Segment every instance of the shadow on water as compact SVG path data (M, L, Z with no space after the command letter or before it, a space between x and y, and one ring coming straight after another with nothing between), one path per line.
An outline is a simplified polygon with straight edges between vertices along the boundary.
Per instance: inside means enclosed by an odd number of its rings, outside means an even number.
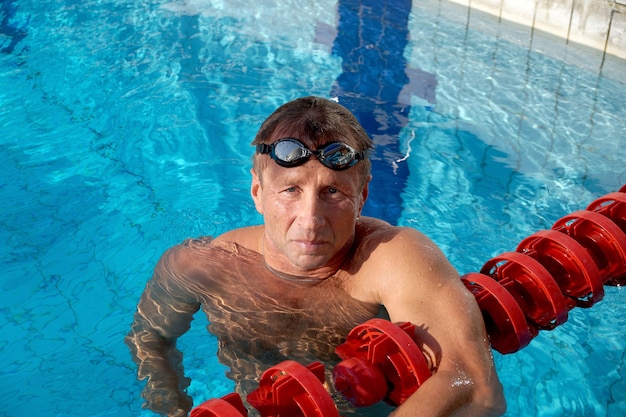
M0 0L0 34L8 38L8 42L0 42L1 47L0 52L7 54L12 54L19 42L25 38L28 34L27 28L29 23L30 17L21 25L15 22L15 15L17 11L16 0Z

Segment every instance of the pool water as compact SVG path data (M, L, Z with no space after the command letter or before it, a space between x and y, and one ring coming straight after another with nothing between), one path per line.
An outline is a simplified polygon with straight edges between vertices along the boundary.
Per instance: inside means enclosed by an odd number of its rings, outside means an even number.
M276 106L301 95L332 97L353 110L378 145L373 160L374 177L365 213L419 229L434 239L461 273L476 271L491 257L514 248L520 240L626 183L626 93L624 61L442 1L283 1L280 7L269 1L64 1L0 0L0 226L2 271L0 399L0 416L152 416L141 408L141 387L123 339L129 328L138 298L162 251L186 237L215 234L261 221L249 198L250 143L261 122ZM607 286L604 300L589 309L573 309L567 322L551 332L543 332L519 353L494 356L509 406L507 416L626 416L626 294L622 288ZM216 359L216 340L205 331L206 319L199 314L180 344L195 403L232 392L233 385Z

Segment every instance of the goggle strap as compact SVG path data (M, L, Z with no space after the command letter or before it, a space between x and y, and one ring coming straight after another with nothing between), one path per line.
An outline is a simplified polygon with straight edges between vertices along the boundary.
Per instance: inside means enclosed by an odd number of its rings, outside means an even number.
M267 144L261 143L263 144L257 144L256 147L256 151L261 154L270 154L271 152L272 146Z

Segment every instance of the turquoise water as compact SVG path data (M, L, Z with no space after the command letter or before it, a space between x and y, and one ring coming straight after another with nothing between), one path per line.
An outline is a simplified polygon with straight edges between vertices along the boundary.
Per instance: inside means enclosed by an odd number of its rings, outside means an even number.
M161 252L188 236L209 235L261 221L249 199L250 141L263 119L279 104L305 94L336 97L356 113L378 145L368 214L422 230L438 243L461 273L476 271L491 257L514 248L523 238L626 183L626 90L623 79L626 62L553 38L439 1L394 2L394 9L351 8L351 2L288 0L278 8L271 2L215 1L166 2L1 0L0 33L0 236L2 240L2 266L0 416L150 416L142 407L134 367L123 341L139 296ZM550 332L543 332L519 353L495 357L512 416L625 416L626 295L622 288L607 287L604 300L591 308L573 310L567 323ZM228 394L233 388L215 357L216 341L205 331L205 319L198 315L191 331L180 340L195 402Z

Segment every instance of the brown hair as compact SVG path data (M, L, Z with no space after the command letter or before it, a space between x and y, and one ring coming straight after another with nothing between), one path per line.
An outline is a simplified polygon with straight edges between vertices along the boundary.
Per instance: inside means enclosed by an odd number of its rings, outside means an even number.
M293 100L277 108L262 124L252 144L270 144L281 138L291 137L299 140L312 149L316 149L325 144L336 141L341 141L359 151L373 149L373 143L363 128L351 112L343 106L333 101L318 97L310 96ZM253 168L259 177L271 159L267 156L263 157L255 152L253 160ZM363 186L370 176L371 164L369 157L353 166L363 174Z

